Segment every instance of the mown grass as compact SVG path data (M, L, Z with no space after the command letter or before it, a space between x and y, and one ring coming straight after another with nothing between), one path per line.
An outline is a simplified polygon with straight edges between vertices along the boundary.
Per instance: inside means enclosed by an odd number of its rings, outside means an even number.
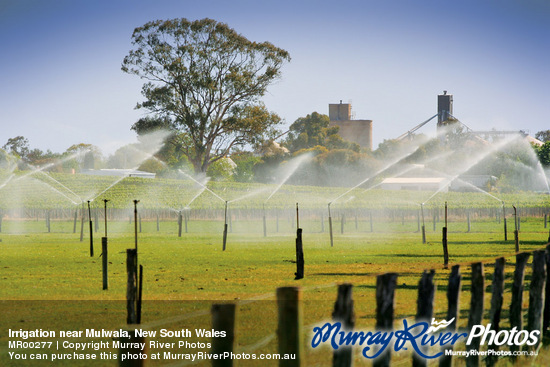
M342 235L339 220L334 223L334 247L330 247L327 223L323 227L318 219L304 219L299 223L304 229L305 279L294 281L295 251L291 221L280 221L278 234L273 219L268 222L268 237L263 237L262 220L232 221L226 252L222 251L222 221L190 221L188 231L178 238L176 222L162 222L158 233L155 221L143 221L139 241L139 262L144 268L144 287L143 327L153 329L210 328L210 304L218 302L234 302L238 303L237 340L238 349L257 353L278 351L275 334L277 328L276 287L297 286L302 288L306 365L330 365L330 349L309 349L312 325L331 318L338 283L353 283L357 329L371 329L374 325L376 275L392 271L399 274L395 299L395 326L416 314L417 284L424 269L436 269L435 317L441 319L446 317L446 287L449 270L442 267L441 222L435 230L426 222L428 244L422 244L416 220L375 221L371 233L369 220L364 218L357 223L348 220ZM95 257L89 257L89 240L87 232L83 242L72 231L72 222L52 222L52 233L46 233L43 221L4 221L0 257L0 302L3 314L0 341L5 346L7 329L32 329L73 330L91 328L115 329L125 327L126 249L134 247L133 222L109 223L109 291L102 290L100 247L101 228L95 235ZM503 241L502 225L493 220L472 221L472 231L468 234L466 222L457 219L449 223L450 264L463 264L460 327L466 326L469 303L469 263L479 261L486 262L486 287L490 290L494 257L507 256L506 278L507 286L503 318L507 317L515 252L511 225L507 243ZM541 218L522 218L520 245L522 252L542 248L549 238ZM408 366L410 361L408 354L399 354L393 358ZM3 361L10 365L4 347L1 354ZM484 309L489 310L490 296L487 292ZM530 273L529 266L526 272L527 293ZM357 355L357 362L364 365L364 358ZM254 365L242 360L239 365ZM104 365L116 365L111 361L105 361ZM65 365L79 365L72 360ZM524 307L529 302L526 293Z

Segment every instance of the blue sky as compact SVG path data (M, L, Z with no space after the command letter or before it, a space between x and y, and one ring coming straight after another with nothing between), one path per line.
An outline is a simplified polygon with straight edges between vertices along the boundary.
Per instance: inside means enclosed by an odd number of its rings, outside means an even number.
M31 147L61 152L77 142L96 144L107 154L136 138L130 127L144 113L133 108L141 98L141 80L120 70L121 61L131 48L131 35L134 28L152 20L182 17L190 19L210 18L224 22L251 40L268 41L289 51L293 60L282 69L282 77L263 99L269 109L284 118L287 126L297 119L314 111L328 114L328 103L351 102L356 119L373 119L374 147L384 140L396 137L436 113L437 95L445 90L454 95L454 115L475 130L495 129L536 131L549 129L550 104L548 88L550 84L550 3L542 0L501 1L394 1L204 1L170 0L150 1L130 0L90 1L66 0L0 0L0 146L11 137L22 135L29 139ZM423 129L427 134L435 131L435 125Z

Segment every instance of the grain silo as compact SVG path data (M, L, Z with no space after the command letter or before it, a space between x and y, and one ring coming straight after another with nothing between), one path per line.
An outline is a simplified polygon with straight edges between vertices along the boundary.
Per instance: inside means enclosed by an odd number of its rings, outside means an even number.
M329 104L329 117L330 121L329 126L339 126L339 135L346 140L359 144L363 148L372 150L372 120L355 120L352 115L351 108L351 104L341 102L338 104Z

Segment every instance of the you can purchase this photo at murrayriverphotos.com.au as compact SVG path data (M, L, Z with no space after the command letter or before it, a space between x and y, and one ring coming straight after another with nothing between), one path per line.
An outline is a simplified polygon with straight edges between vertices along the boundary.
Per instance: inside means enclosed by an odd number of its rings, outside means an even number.
M0 366L215 366L347 367L356 366L550 366L550 357L550 83L550 4L538 0L464 1L457 3L433 1L245 1L133 0L76 2L68 0L7 0L0 3L0 273Z

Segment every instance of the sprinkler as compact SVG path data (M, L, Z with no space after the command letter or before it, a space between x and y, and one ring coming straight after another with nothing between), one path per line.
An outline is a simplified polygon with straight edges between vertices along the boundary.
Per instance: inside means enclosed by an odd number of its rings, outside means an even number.
M329 227L330 239L331 247L333 247L333 235L332 220L330 208L331 203L329 201L328 206L328 215Z
M93 226L92 222L91 213L90 200L87 201L88 209L89 228L90 232L90 256L92 257L94 256L93 243Z

